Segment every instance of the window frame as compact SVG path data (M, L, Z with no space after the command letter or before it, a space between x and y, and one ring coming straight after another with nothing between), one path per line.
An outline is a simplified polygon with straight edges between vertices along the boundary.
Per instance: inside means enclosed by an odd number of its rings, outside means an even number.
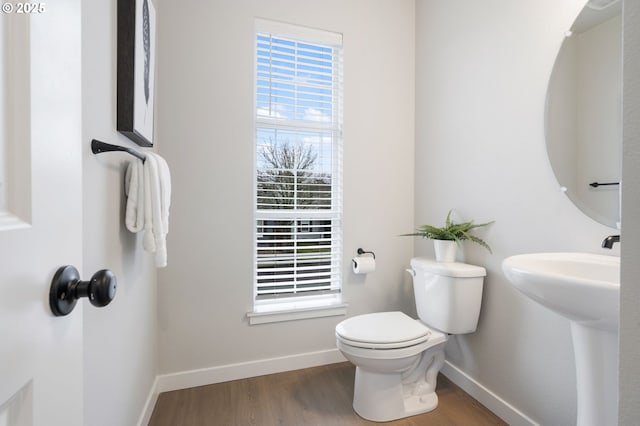
M253 311L247 314L250 324L346 314L346 305L342 299L342 222L343 218L342 187L342 126L343 106L342 34L261 19L256 19L253 41L255 54L255 59L253 79L254 83L254 149L253 240ZM260 116L258 100L258 42L260 34L267 33L273 38L289 40L316 45L332 46L332 78L338 77L338 81L332 81L331 122L309 126L309 122L304 120L293 120ZM297 130L301 132L309 131L328 132L332 133L331 154L331 208L302 210L297 208L290 211L283 209L270 210L259 209L259 198L258 131L265 128ZM331 270L334 275L328 291L307 292L303 290L300 294L286 294L282 296L266 297L259 294L258 283L259 220L270 216L288 218L293 221L292 229L303 226L297 222L308 221L308 228L312 230L314 220L331 220Z

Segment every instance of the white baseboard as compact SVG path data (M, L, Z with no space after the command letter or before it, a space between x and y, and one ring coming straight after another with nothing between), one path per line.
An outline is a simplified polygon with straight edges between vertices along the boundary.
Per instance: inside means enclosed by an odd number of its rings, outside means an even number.
M331 349L282 357L265 359L232 364L161 375L157 376L149 395L142 414L139 421L138 426L147 425L153 411L156 402L160 393L170 391L206 385L288 371L347 361L337 349Z
M441 373L454 383L511 426L538 426L540 425L517 409L471 377L456 366L445 360Z
M152 385L151 389L144 406L143 411L138 421L137 426L147 426L149 422L158 398L159 394L157 390L158 384L158 378L157 375Z
M289 356L251 361L214 367L199 369L176 373L167 374L158 376L158 384L157 389L159 393L169 391L194 387L257 376L276 373L346 361L340 352L336 349L299 354Z

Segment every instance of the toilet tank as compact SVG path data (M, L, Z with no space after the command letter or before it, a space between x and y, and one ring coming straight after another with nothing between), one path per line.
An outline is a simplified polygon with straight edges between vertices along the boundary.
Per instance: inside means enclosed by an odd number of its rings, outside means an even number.
M480 311L484 279L487 271L482 267L454 262L438 262L434 260L425 258L412 258L411 264L417 313L421 321L427 325L445 333L454 334L472 333L476 330Z

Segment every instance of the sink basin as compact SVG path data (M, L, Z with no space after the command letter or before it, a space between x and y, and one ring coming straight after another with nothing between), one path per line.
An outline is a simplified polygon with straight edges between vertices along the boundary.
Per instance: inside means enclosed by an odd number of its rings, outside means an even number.
M619 323L619 283L620 259L617 257L586 253L537 253L511 256L503 261L503 272L516 288L530 298L564 317L588 327L600 328L608 331L617 332Z
M617 406L618 398L618 343L620 271L620 259L616 257L584 253L537 253L511 256L503 261L503 271L514 287L533 300L568 319L570 323L576 366L577 426L597 426L618 424Z

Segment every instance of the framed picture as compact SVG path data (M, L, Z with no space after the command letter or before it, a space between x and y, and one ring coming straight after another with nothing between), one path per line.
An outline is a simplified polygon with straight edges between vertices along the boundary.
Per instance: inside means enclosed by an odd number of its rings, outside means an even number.
M118 0L117 49L117 130L135 142L139 145L148 147L153 146L154 120L154 94L156 17L152 0Z

